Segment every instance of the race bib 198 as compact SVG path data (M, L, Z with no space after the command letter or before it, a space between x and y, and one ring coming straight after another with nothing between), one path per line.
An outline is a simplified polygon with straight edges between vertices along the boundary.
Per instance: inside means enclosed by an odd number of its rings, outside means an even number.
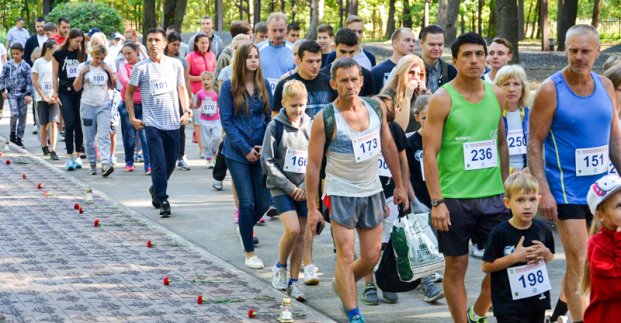
M355 139L352 139L353 149L355 160L356 163L362 162L367 160L377 155L381 152L381 144L380 140L379 129L365 135L364 135Z
M464 166L465 170L473 170L496 167L498 166L497 147L495 140L485 140L487 141L467 142L463 144L464 156Z
M540 261L534 264L507 268L507 271L513 300L521 299L539 295L552 289L549 281L547 269L544 261Z
M386 177L392 177L391 173L385 160L383 157L383 155L380 155L378 159L379 172L379 176Z
M605 173L609 171L609 166L608 145L590 148L576 149L575 154L576 172L576 176L590 176Z
M201 104L201 114L207 116L212 116L216 114L217 110L217 104L215 101L209 100L203 100Z
M509 155L522 155L527 153L527 147L526 138L522 130L511 130L513 131L508 131L507 135L507 139L509 151Z
M151 94L155 96L158 95L167 93L172 91L172 85L170 84L170 80L161 79L158 79L154 80L150 80L150 90Z
M305 150L301 150L287 149L287 150L283 167L285 171L290 172L296 173L305 174L308 158L308 152Z

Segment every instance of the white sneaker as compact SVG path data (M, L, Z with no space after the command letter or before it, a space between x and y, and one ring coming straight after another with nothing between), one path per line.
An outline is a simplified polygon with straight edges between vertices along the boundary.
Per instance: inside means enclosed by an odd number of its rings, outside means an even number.
M484 249L479 249L476 245L472 245L470 251L471 256L478 259L482 259L484 254Z
M304 289L304 285L299 281L294 281L287 289L287 293L290 298L293 298L300 302L304 302L305 300Z
M272 269L272 286L276 289L282 291L286 291L287 289L288 280L287 275L287 267L277 267L276 263L275 263Z
M264 267L262 260L255 255L255 256L250 257L245 259L245 266L252 269L263 269Z
M316 268L314 264L310 264L305 266L304 267L304 284L309 285L317 285L320 281L315 268Z

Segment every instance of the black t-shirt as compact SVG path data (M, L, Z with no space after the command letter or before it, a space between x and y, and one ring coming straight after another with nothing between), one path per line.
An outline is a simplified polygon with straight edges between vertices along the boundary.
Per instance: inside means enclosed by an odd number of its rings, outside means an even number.
M328 56L331 54L329 53L322 53L322 61L321 68L325 67L328 63L327 62Z
M363 67L361 67L362 73L364 79L362 87L359 94L361 96L370 97L374 95L374 89L373 80L371 72ZM332 65L331 63L320 69L320 73L327 75L331 78L331 72L330 70Z
M410 173L410 181L414 190L414 193L418 200L429 208L431 208L431 199L424 180L421 165L423 158L423 146L422 135L417 131L408 138L408 146L406 154L407 154L408 162Z
M541 241L553 254L555 252L553 235L548 226L544 223L538 220L533 220L532 224L528 229L522 230L517 229L510 224L508 220L497 225L492 231L488 239L485 249L483 260L487 262L492 262L496 259L506 256L514 252L515 248L522 236L524 236L523 246L526 247L533 245L532 241L535 240ZM491 273L491 283L493 310L496 317L500 316L515 315L526 313L533 311L542 311L550 308L550 295L549 291L539 295L517 300L512 300L510 285L506 269ZM525 265L527 263L517 263L509 267Z
M398 152L400 153L407 148L407 139L404 132L399 125L395 122L390 122L389 127ZM384 192L385 198L392 197L395 189L393 177L388 177L380 176L380 181L382 185Z
M74 90L73 85L74 80L77 75L77 68L80 63L77 55L77 51L62 50L58 50L52 55L58 63L58 76L59 80L58 93L79 93Z
M280 111L282 107L282 103L281 103L284 84L290 80L297 80L302 82L305 86L308 93L306 112L312 119L320 111L322 110L325 105L334 101L338 94L331 88L329 83L330 77L320 72L314 80L305 80L297 73L294 74L278 82L274 92L274 99L272 109L272 111Z

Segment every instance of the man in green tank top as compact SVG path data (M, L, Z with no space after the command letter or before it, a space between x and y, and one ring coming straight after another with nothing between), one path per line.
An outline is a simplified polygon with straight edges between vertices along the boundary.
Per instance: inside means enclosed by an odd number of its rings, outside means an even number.
M487 52L486 43L480 35L472 32L461 35L451 45L453 63L459 72L454 80L442 86L433 96L430 102L426 130L423 136L425 177L432 204L431 217L433 226L438 229L439 250L445 254L444 290L453 321L458 323L473 322L486 322L485 316L491 304L490 277L486 275L482 283L481 292L475 304L465 313L467 298L464 282L468 262L469 240L473 236L484 245L492 229L499 223L507 219L509 214L503 203L503 181L508 175L508 151L499 102L503 102L502 90L479 79L485 67Z

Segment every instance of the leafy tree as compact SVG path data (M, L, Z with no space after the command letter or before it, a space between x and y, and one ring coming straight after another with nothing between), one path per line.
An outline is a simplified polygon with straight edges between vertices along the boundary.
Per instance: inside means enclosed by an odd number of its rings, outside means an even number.
M103 32L108 35L123 29L122 19L117 10L104 3L88 3L68 3L57 6L46 16L47 21L56 21L61 17L65 16L70 19L72 28L79 28L84 31L88 31L90 28L97 27Z

